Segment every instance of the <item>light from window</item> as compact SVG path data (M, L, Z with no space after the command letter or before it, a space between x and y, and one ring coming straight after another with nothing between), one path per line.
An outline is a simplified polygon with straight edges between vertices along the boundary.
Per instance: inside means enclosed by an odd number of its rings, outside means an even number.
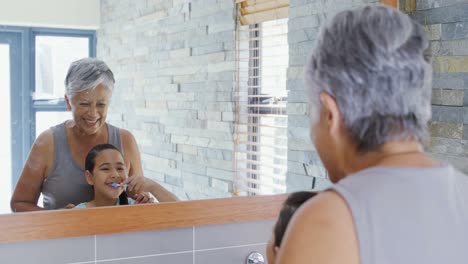
M236 124L236 186L235 195L250 195L284 193L286 189L287 157L287 116L286 112L287 94L286 84L289 53L287 38L287 19L279 19L252 25L239 27L237 34L237 59L238 63L237 74Z
M89 37L75 37L53 36L36 36L35 41L35 88L34 99L63 99L65 91L64 82L68 68L73 61L89 56Z
M44 131L48 129L53 126L57 125L67 120L72 119L72 116L71 112L36 112L36 130L35 132L36 138Z
M0 177L0 214L9 213L10 211L9 203L11 196L12 189L11 182L12 169L11 144L12 146L11 137L11 132L10 89L11 91L10 82L10 46L7 44L0 44L0 130L2 131L2 135L0 138L0 165L2 169L2 177Z

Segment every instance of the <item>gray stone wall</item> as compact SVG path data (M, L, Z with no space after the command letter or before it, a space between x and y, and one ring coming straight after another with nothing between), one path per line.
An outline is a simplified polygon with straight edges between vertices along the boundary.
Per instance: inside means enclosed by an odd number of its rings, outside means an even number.
M431 41L431 53L433 57L433 70L432 121L429 126L430 138L426 144L427 149L434 157L452 164L463 172L468 173L468 95L467 91L468 87L468 1L464 0L416 0L416 11L411 13L412 17L423 24Z
M97 56L107 62L116 75L116 85L109 112L109 122L131 131L135 136L140 149L145 175L160 182L182 199L195 199L230 196L233 188L234 108L235 37L235 10L234 1L222 0L101 0L101 26L98 32Z

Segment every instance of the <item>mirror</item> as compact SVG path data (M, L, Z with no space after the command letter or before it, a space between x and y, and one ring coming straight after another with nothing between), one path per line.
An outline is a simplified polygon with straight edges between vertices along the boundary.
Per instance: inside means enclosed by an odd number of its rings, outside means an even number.
M3 107L20 103L22 114L16 117L14 112L1 111L12 120L1 123L11 130L10 142L4 142L13 148L3 154L5 167L12 167L10 182L5 181L1 186L14 185L19 178L33 141L44 131L71 118L73 114L65 109L63 82L71 62L83 57L94 56L106 62L114 74L116 82L107 114L107 123L131 131L139 147L144 175L160 184L182 200L206 199L236 196L282 193L287 192L288 144L288 122L286 113L287 83L286 79L289 57L287 19L261 23L255 27L243 26L236 30L235 4L231 1L211 1L209 5L206 1L176 1L172 3L152 3L145 1L136 1L129 4L106 1L91 4L75 1L76 9L61 5L62 17L47 12L35 20L28 16L1 14L0 24L7 26L1 32L14 31L14 26L21 26L30 31L32 53L26 52L13 59L7 49L2 50L2 75L15 77L7 71L22 60L20 56L30 57L33 72L26 77L32 81L25 94L32 95L31 101L21 100L2 103ZM292 155L300 155L297 161L290 164L300 170L293 173L305 175L301 182L291 181L291 188L303 187L304 182L307 189L318 185L312 176L326 177L320 166L309 165L319 161L315 154L303 152L313 150L306 136L300 135L307 144L306 149L294 151ZM8 212L11 189L5 187L1 201L3 214ZM82 166L85 162L63 158L71 166ZM58 3L50 0L43 3L41 10ZM10 87L9 91L15 91L15 83L6 83L1 87ZM45 182L41 188L46 195L51 193ZM305 101L296 106L306 112ZM16 45L26 40L22 32ZM11 11L22 9L11 4ZM308 124L304 123L301 129L306 131ZM87 14L77 19L76 14ZM16 44L4 44L0 41L7 48ZM46 198L45 203L51 203L51 198ZM259 50L265 55L258 58ZM42 195L37 204L42 205ZM67 149L62 143L58 148Z
M252 25L237 25L235 1L217 1L213 0L185 1L68 1L66 7L58 0L43 1L35 8L45 11L27 15L19 5L11 2L0 14L0 42L1 131L6 131L0 140L2 163L8 169L0 184L0 211L7 214L12 188L19 177L33 140L44 130L71 117L62 99L64 78L70 62L82 57L94 56L106 62L113 72L116 81L107 115L107 123L131 132L138 143L144 175L157 182L182 200L204 199L248 195L274 194L309 189L320 190L330 185L327 175L309 139L309 110L302 82L302 71L308 54L314 45L320 23L338 10L351 7L353 1L338 5L333 1L313 6L288 6L289 18L278 17L272 21L262 21ZM429 152L438 158L452 163L464 172L468 170L464 146L468 138L463 113L458 114L465 104L466 71L454 56L466 55L458 45L451 46L443 41L466 41L456 29L457 20L445 25L433 24L424 26L430 36L434 61L433 122L429 125L431 136L426 144ZM20 49L29 35L32 52ZM448 56L445 51L451 47L454 51Z

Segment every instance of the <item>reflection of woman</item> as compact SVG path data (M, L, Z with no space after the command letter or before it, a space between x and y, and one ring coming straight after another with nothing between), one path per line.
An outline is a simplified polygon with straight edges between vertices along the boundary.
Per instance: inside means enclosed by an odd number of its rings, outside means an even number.
M92 187L86 183L84 167L85 158L90 149L98 144L109 143L114 145L124 154L124 158L130 177L138 177L143 175L139 151L135 139L129 131L115 127L106 123L107 112L115 81L112 72L105 63L97 59L85 58L72 63L68 71L65 82L66 88L65 100L68 108L73 113L73 120L66 121L42 133L36 140L32 148L11 200L12 211L30 211L43 209L37 206L38 197L42 192L44 199L44 208L47 209L70 208L80 203L89 201L93 199L93 192ZM159 185L157 198L160 202L177 200L175 196ZM136 195L136 202L146 202L150 200L145 195Z
M306 67L305 76L305 87L310 95L311 113L318 113L312 117L311 136L332 181L336 183L331 189L320 194L304 204L296 213L288 227L276 263L367 263L467 263L468 252L465 248L468 242L468 178L448 165L441 164L424 153L421 143L431 111L430 64L424 54L429 45L421 26L399 11L378 5L340 13L323 30L317 41L318 45Z

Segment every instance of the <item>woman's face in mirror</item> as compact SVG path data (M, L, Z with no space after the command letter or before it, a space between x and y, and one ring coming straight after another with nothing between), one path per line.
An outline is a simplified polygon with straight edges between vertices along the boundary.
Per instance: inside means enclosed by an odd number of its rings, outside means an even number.
M106 120L109 103L111 95L111 90L100 83L96 88L75 94L72 98L66 97L67 104L67 108L72 112L73 118L78 129L83 133L89 135L96 134L102 127L105 124Z

